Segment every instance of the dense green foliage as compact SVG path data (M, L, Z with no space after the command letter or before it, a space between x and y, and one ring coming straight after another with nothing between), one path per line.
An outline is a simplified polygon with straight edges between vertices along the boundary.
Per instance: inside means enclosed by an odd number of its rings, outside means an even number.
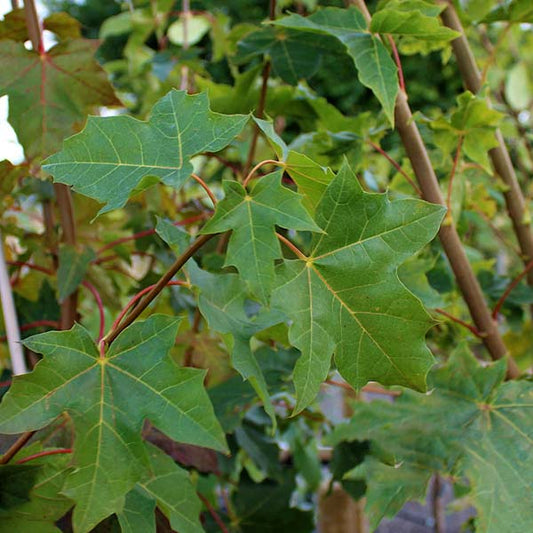
M533 408L531 312L533 301L533 240L529 210L533 167L531 62L533 10L526 1L446 3L422 0L370 1L371 19L360 2L273 1L269 2L199 2L154 1L73 3L53 0L43 26L56 40L47 50L36 20L17 9L0 21L0 94L9 96L9 121L25 151L23 163L0 162L0 224L10 280L1 287L7 343L0 345L3 373L0 434L23 434L0 460L0 529L8 531L243 531L312 532L316 526L315 507L333 481L363 503L371 528L399 512L407 501L424 499L432 479L447 479L455 493L454 508L473 508L475 531L522 533L533 529L532 490ZM12 377L16 357L9 318L17 313L29 372ZM481 71L478 88L468 81L478 70L453 56L462 29ZM343 408L327 406L336 391ZM429 161L431 173L419 170L422 159ZM16 311L6 304L12 290ZM370 392L390 401L371 401Z

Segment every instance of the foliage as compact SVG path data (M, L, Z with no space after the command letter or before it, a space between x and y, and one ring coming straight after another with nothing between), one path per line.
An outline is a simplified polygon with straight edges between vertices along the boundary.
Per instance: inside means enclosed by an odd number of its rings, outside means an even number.
M397 514L407 501L424 498L434 476L447 479L456 492L455 506L473 506L477 531L529 531L533 524L529 495L533 477L529 459L533 448L530 318L533 286L528 178L533 166L530 116L533 85L528 77L531 9L528 2L463 2L464 9L426 0L369 2L372 13L338 2L271 0L269 12L262 2L192 2L156 1L71 3L48 1L54 12L39 22L27 4L0 21L0 94L9 96L9 121L24 149L24 162L0 161L0 222L10 283L2 285L5 332L11 336L10 313L18 315L29 373L11 376L12 344L1 344L2 390L0 433L22 435L0 459L0 529L16 531L184 531L314 531L316 495L338 483L355 501L363 498L372 529ZM452 60L452 43L463 31L480 73L459 54ZM54 34L55 45L44 45L40 27ZM325 400L336 391L342 414ZM12 290L16 312L5 305Z

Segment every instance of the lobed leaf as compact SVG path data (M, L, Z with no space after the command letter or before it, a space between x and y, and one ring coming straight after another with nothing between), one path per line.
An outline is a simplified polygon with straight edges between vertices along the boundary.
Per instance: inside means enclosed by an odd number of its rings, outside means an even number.
M147 451L140 434L143 422L147 418L170 437L178 441L226 451L225 441L203 386L204 373L198 370L178 368L168 355L176 336L178 320L162 315L155 315L126 329L115 341L103 359L85 329L77 324L69 331L44 333L25 340L26 346L45 356L32 373L17 378L0 406L0 432L11 433L40 429L66 410L72 418L76 433L74 453L74 471L67 478L62 492L77 503L72 517L76 531L88 531L104 518L122 508L125 496L143 476L149 465Z
M66 183L81 193L107 205L100 210L100 214L123 206L134 191L142 190L155 181L160 181L177 189L181 187L194 169L189 159L203 152L216 152L226 147L242 130L249 116L237 115L227 116L210 111L207 94L188 95L183 91L172 90L155 104L148 122L140 121L129 116L101 117L90 117L84 130L77 135L66 140L62 151L48 158L42 167L52 174L56 182Z
M13 127L28 159L42 159L57 150L66 136L77 131L86 119L87 114L99 106L121 105L116 97L103 69L99 65L94 58L99 42L80 39L71 39L58 44L44 54L25 49L24 43L7 40L0 41L0 62L3 67L0 71L0 95L8 95L10 100L9 122Z
M383 107L385 113L391 124L394 124L394 109L398 90L397 67L384 46L379 39L371 34L368 30L366 22L361 12L354 8L345 9L335 8L325 8L307 17L294 14L275 21L276 26L328 36L333 36L343 44L348 54L352 59L358 72L358 76L361 83L373 91ZM318 43L321 39L314 39Z
M275 279L274 261L282 257L281 247L276 236L275 226L296 230L321 231L302 205L300 196L281 184L282 171L278 171L262 177L254 183L249 192L236 181L223 181L225 198L217 204L215 214L202 229L201 233L216 233L232 230L226 256L225 266L235 266L254 294L264 303L268 302Z
M431 474L436 471L469 478L472 498L478 513L477 522L480 529L489 533L508 531L512 533L527 530L533 519L529 495L533 479L533 471L529 459L533 446L533 423L530 418L533 407L533 385L526 381L503 382L505 375L505 361L496 362L487 367L481 366L466 347L462 346L453 352L447 364L431 372L428 382L433 389L430 395L422 395L406 390L394 404L379 402L358 405L350 422L337 428L330 438L330 442L370 439L378 457L382 462L369 458L349 474L350 479L365 479L368 486L368 508L373 528L377 526L382 517L391 516L409 499L422 496ZM383 463L396 463L395 469Z
M273 295L273 305L283 309L293 322L289 331L290 342L303 352L295 367L294 378L298 401L295 412L300 411L313 400L330 367L331 354L335 351L335 360L340 374L357 389L372 379L387 385L400 384L420 390L425 389L425 378L433 359L423 339L432 322L420 302L398 279L396 267L434 237L445 212L442 207L411 199L390 201L385 194L365 194L349 167L345 164L328 187L318 208L316 218L325 233L314 238L310 257L306 260L285 261L279 268L277 286Z

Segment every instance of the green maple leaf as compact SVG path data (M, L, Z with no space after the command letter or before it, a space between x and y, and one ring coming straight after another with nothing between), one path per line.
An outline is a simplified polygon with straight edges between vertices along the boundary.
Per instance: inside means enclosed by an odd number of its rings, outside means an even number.
M5 481L14 489L20 490L20 486L24 484L24 469L35 469L32 481L26 500L6 508L0 508L0 529L20 533L48 533L46 532L57 533L61 531L53 524L58 520L69 510L73 502L60 493L64 482L71 471L69 455L51 455L32 459L31 463L20 465L7 465L12 470L15 477ZM50 449L43 449L38 443L25 447L17 456L17 460L41 451L50 451ZM5 498L2 494L2 503L5 504ZM3 473L0 469L0 477Z
M344 9L330 7L323 9L307 17L303 17L295 14L276 20L274 24L287 28L327 36L333 36L344 45L346 51L353 61L358 73L359 80L362 84L371 89L380 102L389 121L394 125L394 110L398 89L397 68L390 55L380 40L369 32L365 19L361 12L354 8ZM320 38L316 38L315 45L320 42ZM314 47L311 41L310 48Z
M217 204L215 214L202 229L202 233L216 233L232 230L227 252L225 266L235 265L241 276L249 285L253 293L259 297L262 302L267 302L275 279L274 261L282 256L281 248L275 232L276 225L287 229L321 231L301 204L301 196L281 185L282 172L278 171L263 177L254 183L249 193L240 183L233 181L223 181L225 198Z
M271 145L279 159L284 161L285 165L284 169L290 176L296 184L299 192L303 195L302 203L309 212L314 214L316 208L322 196L328 185L333 179L334 175L330 168L323 167L305 155L289 149L281 137L275 131L272 122L260 119L253 118Z
M204 371L178 368L167 353L174 344L179 320L161 315L155 315L126 329L115 341L102 359L87 330L77 324L70 331L41 333L24 341L27 347L45 356L32 373L17 378L0 406L0 433L15 433L43 428L65 410L73 418L76 434L74 457L75 471L69 475L63 489L64 494L76 502L73 519L76 531L88 531L104 518L122 508L125 494L141 479L148 465L147 451L140 434L144 419L148 419L171 438L181 442L225 450L224 436L217 422L203 385Z
M371 525L375 528L384 516L392 516L409 499L423 497L430 477L434 471L466 477L470 480L472 500L477 510L477 523L480 530L489 533L530 531L533 525L533 512L529 495L533 484L533 469L530 459L533 448L533 423L531 417L533 406L533 384L526 381L505 382L506 363L502 360L487 367L481 366L466 347L462 346L454 351L446 365L431 372L428 381L433 390L428 396L406 390L394 404L376 401L368 404L358 404L350 422L337 428L330 438L330 442L371 439L376 455L387 463L396 463L396 468L379 462L374 458L368 459L349 474L350 479L365 479L368 487L367 498Z
M416 37L417 39L434 41L448 41L457 38L461 34L442 25L438 18L439 13L444 9L444 6L434 6L426 2L402 0L391 2L384 8L375 13L372 17L370 28L371 32L386 34L406 35Z
M10 104L9 121L17 134L18 140L23 145L27 159L43 158L59 149L64 138L80 129L88 113L100 106L120 105L108 80L104 71L93 58L99 42L80 39L73 39L58 44L44 54L25 49L24 43L8 40L0 41L0 62L3 67L0 71L0 95L8 95Z
M237 53L232 59L235 63L240 64L247 62L257 55L268 55L271 62L274 74L289 84L296 85L302 79L307 79L313 76L319 68L324 55L342 51L336 39L326 37L318 40L312 35L293 30L271 27L266 27L253 32L237 43ZM314 53L309 53L310 46L314 49Z
M149 121L140 121L129 116L102 117L90 117L83 131L65 141L62 151L47 159L43 167L53 175L55 181L68 184L81 193L107 204L102 208L101 213L123 206L134 190L140 190L157 180L175 188L180 188L194 169L189 159L203 152L216 152L226 147L235 136L239 134L248 120L248 116L238 115L227 116L209 111L208 94L187 95L185 91L172 90L154 105Z
M465 155L481 165L487 172L491 172L488 152L498 144L495 134L503 116L498 111L491 109L483 98L466 91L457 98L458 107L448 120L441 118L430 123L431 127L436 131L436 139L440 147L447 152L451 152L456 149L458 136L462 136L463 140L462 148Z
M117 514L123 533L134 532L148 533L157 531L154 512L156 505L168 518L173 529L182 533L200 533L204 531L199 522L199 516L201 509L201 503L189 478L188 472L180 467L167 455L155 446L148 444L149 459L150 465L148 472L126 496L124 508Z
M274 426L276 422L274 410L270 399L266 382L262 371L250 346L251 337L260 331L283 321L284 317L278 310L262 310L254 316L250 316L246 313L247 291L241 279L236 274L214 274L201 270L193 263L189 263L189 273L192 283L200 288L199 309L208 322L210 327L221 333L228 333L232 334L234 341L232 353L232 365L241 375L244 379L248 380L263 402L265 410L270 417Z
M387 195L365 193L345 163L330 185L317 209L317 221L326 233L315 237L309 259L286 261L279 267L277 285L272 298L272 305L282 308L293 322L288 333L291 343L303 352L295 367L294 378L298 401L296 411L300 411L313 400L330 367L331 354L335 351L335 360L340 374L357 389L373 379L387 385L401 384L421 390L425 389L425 377L434 360L424 342L425 333L433 323L420 302L398 279L396 267L434 237L444 214L443 207L412 199L389 201Z

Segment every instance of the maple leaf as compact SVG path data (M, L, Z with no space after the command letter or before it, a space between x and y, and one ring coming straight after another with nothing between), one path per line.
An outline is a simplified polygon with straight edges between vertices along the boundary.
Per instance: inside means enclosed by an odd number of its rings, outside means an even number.
M30 50L26 50L23 43L9 40L0 41L0 95L8 95L10 100L9 121L13 127L28 159L43 158L57 150L66 136L78 130L86 119L87 114L99 106L109 106L120 105L104 71L94 59L94 54L99 45L97 41L74 39L59 43L47 52L39 53Z
M274 260L282 257L281 248L275 232L276 225L289 229L316 231L321 231L302 205L301 196L281 185L282 171L277 171L262 177L254 183L249 193L242 185L234 181L223 181L225 197L217 206L215 214L202 229L202 233L216 233L232 230L227 251L225 266L233 265L237 267L241 276L249 285L253 293L259 297L262 302L267 302L275 279Z
M202 314L207 320L211 328L222 333L228 333L232 334L234 341L231 359L232 365L253 387L264 404L265 410L270 417L274 426L276 422L274 410L269 396L266 382L262 371L250 346L250 341L253 335L266 328L283 321L284 317L278 309L262 310L254 316L248 316L245 307L247 292L242 280L236 274L212 274L197 267L194 263L190 262L188 268L191 280L201 291L199 299L199 308Z
M354 62L361 83L371 89L383 107L385 113L391 124L394 124L394 108L398 91L397 67L379 38L371 34L368 30L367 24L362 13L354 7L347 9L328 7L316 12L306 17L294 14L277 20L273 23L277 26L323 36L334 37L344 45L346 52ZM309 54L314 47L320 47L321 38L317 38L314 45L310 44Z
M156 506L167 516L173 529L182 533L200 533L204 531L199 522L201 503L189 478L188 472L180 467L168 456L156 446L148 445L149 461L149 468L147 472L134 488L126 495L124 507L117 515L123 533L130 532L139 532L156 531L156 524L154 511Z
M57 533L61 531L53 524L58 520L69 510L73 502L60 493L63 484L71 469L69 455L50 455L32 459L31 463L18 465L16 464L3 466L0 472L2 491L7 489L19 491L25 486L24 479L27 475L26 470L29 469L33 479L26 498L18 498L17 502L12 505L6 506L6 495L2 494L0 509L0 529L7 531L15 531L19 533L46 532ZM26 447L17 454L17 461L40 451L51 451L50 447L43 449L39 442ZM6 480L4 472L6 468L11 470L11 478Z
M480 530L489 533L527 531L533 519L530 495L533 479L533 469L529 460L533 447L533 423L530 418L533 405L533 385L526 381L505 382L506 362L501 360L486 367L481 366L468 349L463 345L454 351L446 365L431 371L428 381L433 393L423 395L405 389L394 404L386 402L359 403L350 422L338 427L328 439L330 444L348 440L371 440L375 457L369 457L346 476L350 479L365 479L367 484L367 509L374 529L384 516L392 516L410 499L423 497L429 480L434 471L466 477L470 480L472 500L477 509L476 521Z
M373 379L387 385L401 384L421 390L425 388L425 375L434 361L423 339L432 322L418 299L399 281L396 267L435 236L444 213L443 207L412 199L390 201L386 194L365 194L346 162L326 190L317 210L317 222L326 232L314 238L311 255L307 260L286 261L279 267L277 285L272 297L272 305L281 308L293 322L289 331L290 342L303 352L295 367L294 378L298 399L295 412L300 411L313 400L330 367L331 354L335 351L335 360L340 374L357 389Z
M69 475L63 488L64 494L76 502L73 519L76 531L88 531L104 518L122 508L125 494L142 478L148 466L147 449L140 435L144 419L148 419L163 432L176 441L208 447L222 451L226 450L223 434L203 386L204 371L177 367L167 353L174 344L179 320L162 315L154 315L145 321L131 325L112 344L105 356L101 357L87 330L77 324L69 331L43 333L27 339L25 343L28 348L45 356L32 373L15 378L12 386L0 406L0 432L11 433L40 429L66 410L72 418L76 434L74 453L75 471Z
M134 189L141 190L156 180L178 189L190 175L193 170L190 158L203 152L216 152L226 147L236 135L240 133L249 118L244 115L226 116L210 111L207 93L189 95L184 91L172 90L154 105L149 121L141 121L127 115L111 117L90 117L83 131L64 142L63 150L47 159L42 167L52 174L55 181L70 185L77 191L107 205L101 209L100 214L123 206Z

